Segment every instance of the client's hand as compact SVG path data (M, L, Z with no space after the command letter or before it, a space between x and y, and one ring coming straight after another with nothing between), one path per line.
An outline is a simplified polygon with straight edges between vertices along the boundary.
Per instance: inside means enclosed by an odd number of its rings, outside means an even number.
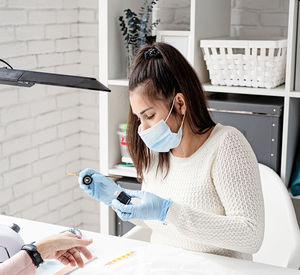
M92 243L92 239L88 240L84 239L79 239L73 234L69 232L65 232L47 237L40 240L36 242L36 246L38 251L43 259L56 259L66 265L71 264L72 266L76 266L76 264L80 267L84 266L83 260L81 256L81 252L85 257L87 259L91 259L92 255L90 251L85 247Z

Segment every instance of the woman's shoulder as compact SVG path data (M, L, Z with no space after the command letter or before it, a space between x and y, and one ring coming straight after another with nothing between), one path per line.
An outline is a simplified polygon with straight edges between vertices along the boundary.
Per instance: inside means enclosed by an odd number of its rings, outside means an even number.
M236 128L231 126L223 125L219 123L218 123L212 133L213 133L213 137L217 140L219 145L233 142L233 141L238 142L247 142L247 141L243 133L242 133Z
M217 142L216 151L221 153L228 152L229 154L233 154L233 152L240 152L242 151L250 153L248 154L253 154L253 150L245 135L247 133L243 133L236 128L231 126L227 126L220 124L218 124L214 127L217 127L216 132L217 138Z
M215 126L214 130L212 131L214 132L219 136L223 136L223 137L228 135L235 134L241 134L241 132L236 128L232 126L226 125L220 124L222 123L217 123Z

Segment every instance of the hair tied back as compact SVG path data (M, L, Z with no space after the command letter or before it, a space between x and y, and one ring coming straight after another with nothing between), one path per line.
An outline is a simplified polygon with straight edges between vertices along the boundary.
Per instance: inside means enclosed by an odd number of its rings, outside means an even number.
M154 58L158 58L162 57L161 53L155 48L152 48L148 49L148 50L144 52L144 58L147 59Z

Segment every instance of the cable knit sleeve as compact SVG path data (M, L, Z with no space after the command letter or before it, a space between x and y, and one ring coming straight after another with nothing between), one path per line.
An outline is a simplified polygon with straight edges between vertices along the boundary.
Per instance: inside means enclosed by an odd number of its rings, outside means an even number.
M7 260L0 264L0 274L3 275L16 275L20 274L25 275L32 275L36 274L36 268L27 252L23 251L20 251L11 258Z
M257 252L261 245L263 237L264 227L264 212L260 178L257 161L251 147L243 135L237 130L233 128L230 131L226 132L220 140L211 169L211 178L225 211L225 215L219 215L211 213L200 212L199 210L174 202L170 207L165 221L173 224L179 233L202 243L223 248L251 254Z

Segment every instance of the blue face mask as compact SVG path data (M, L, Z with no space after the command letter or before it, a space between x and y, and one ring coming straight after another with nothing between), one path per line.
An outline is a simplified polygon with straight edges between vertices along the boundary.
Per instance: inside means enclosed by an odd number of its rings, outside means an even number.
M147 129L143 131L138 131L138 133L141 138L149 149L158 152L169 152L171 148L172 149L177 147L180 143L182 138L182 127L184 122L185 114L184 115L181 125L177 133L173 133L169 127L166 122L168 119L172 111L174 104L174 99L172 104L171 109L166 119L165 120L161 120L156 124L150 128Z

